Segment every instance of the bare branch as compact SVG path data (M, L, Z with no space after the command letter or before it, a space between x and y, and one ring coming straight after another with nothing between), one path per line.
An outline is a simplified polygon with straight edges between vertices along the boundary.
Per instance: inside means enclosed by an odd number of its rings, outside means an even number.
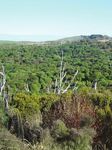
M62 50L62 54L60 66L60 77L58 90L58 94L64 93L67 92L71 85L78 73L78 69L76 72L74 75L74 76L71 80L70 84L63 90L63 89L65 85L66 84L62 82L64 81L63 80L66 76L67 72L65 72L65 66L63 64L63 52ZM74 90L76 88L75 86ZM63 85L61 84L63 83Z
M2 65L2 72L0 72L0 76L1 76L1 83L0 83L0 95L2 95L3 96L4 104L5 105L5 110L8 111L9 106L8 106L8 100L9 100L9 97L8 97L8 89L6 90L6 75L5 75L5 69L4 69L4 66ZM7 88L8 88L8 87Z
M64 89L62 93L68 92L67 91L70 87L71 85L78 73L78 69L75 74L74 75L74 76L71 81L69 85L67 86L65 90Z
M8 93L7 95L4 91L4 98L5 110L8 111L9 107L8 102L8 98L9 100Z
M30 92L30 91L29 87L28 82L25 87L26 92Z
M95 81L93 87L96 91L97 89L97 81Z
M4 76L4 73L2 72L0 72L0 75L3 76Z
M78 69L76 72L68 85L67 86L66 78L67 72L65 70L65 65L63 61L64 60L63 55L63 49L61 52L61 59L59 71L59 78L56 78L53 88L54 88L53 92L57 94L61 94L67 92L71 85L72 83L73 85L74 80L78 73ZM77 89L76 88L76 83L75 86L73 90Z
M6 80L5 71L4 70L4 66L2 64L2 72L0 72L0 74L2 77L2 81L0 85L0 95L2 95L2 92L5 86Z

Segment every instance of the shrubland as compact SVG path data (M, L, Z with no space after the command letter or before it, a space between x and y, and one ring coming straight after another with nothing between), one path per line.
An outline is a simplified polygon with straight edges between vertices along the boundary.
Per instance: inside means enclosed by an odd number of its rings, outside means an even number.
M4 65L6 77L6 82L4 91L7 91L9 108L5 111L3 95L0 96L0 147L5 150L8 149L22 150L26 149L45 150L94 150L99 148L111 150L112 144L112 88L112 42L101 42L81 41L79 42L66 42L63 44L56 43L46 44L42 44L8 43L7 44L3 43L0 44L0 61L1 65ZM67 73L63 81L65 85L69 84L76 70L78 70L78 74L69 88L66 93L60 94L54 92L54 85L56 78L59 80L60 63L62 50L64 55L65 70ZM97 88L94 90L94 82L97 82ZM48 92L48 87L52 90ZM74 85L77 87L73 90Z

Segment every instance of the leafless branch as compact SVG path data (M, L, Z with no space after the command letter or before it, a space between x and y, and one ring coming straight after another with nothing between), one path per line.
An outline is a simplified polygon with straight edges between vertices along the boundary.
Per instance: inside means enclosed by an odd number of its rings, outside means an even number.
M6 78L4 66L2 64L2 71L0 73L1 80L0 87L0 95L4 96L3 97L5 108L5 109L7 112L9 107L8 104L8 98L9 100L8 93L8 89L6 93L6 91L5 87L6 89L5 85L6 87Z
M55 86L54 93L61 94L66 93L70 87L71 85L74 81L74 80L76 77L78 73L78 69L76 72L68 85L65 84L64 79L65 77L66 79L67 72L65 72L65 68L63 56L63 52L62 50L61 59L60 66L59 81L58 81L56 77ZM75 90L76 88L76 83L74 88ZM64 89L64 88L66 85L67 87Z
M77 70L74 76L69 84L69 85L65 88L66 89L61 92L63 93L67 92L74 80L78 73L78 70Z
M2 72L0 72L0 73L2 80L0 84L0 94L1 96L4 88L5 88L6 78L5 71L4 70L4 66L2 64Z
M26 92L30 92L28 82L25 86L25 88Z

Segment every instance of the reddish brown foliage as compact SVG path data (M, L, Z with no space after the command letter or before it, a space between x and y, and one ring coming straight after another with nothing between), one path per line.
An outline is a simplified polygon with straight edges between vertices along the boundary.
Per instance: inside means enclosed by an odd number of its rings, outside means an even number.
M62 96L60 99L60 101L55 102L51 107L49 111L46 113L44 113L43 117L44 123L49 123L46 125L50 127L55 120L59 119L63 120L67 127L72 128L78 128L83 127L87 125L88 126L92 126L95 117L95 113L94 108L87 98L85 96L81 95L72 95L72 96L66 99L66 97L64 97L64 100Z

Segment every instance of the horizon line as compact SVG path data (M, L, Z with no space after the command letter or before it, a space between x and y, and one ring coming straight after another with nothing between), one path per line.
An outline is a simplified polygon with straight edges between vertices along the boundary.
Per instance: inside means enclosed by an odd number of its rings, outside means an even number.
M112 37L111 35L105 34L96 33L92 33L90 34L86 34L72 35L50 35L44 34L46 35L31 34L22 34L24 35L20 34L0 34L0 41L4 41L15 42L46 42L59 40L72 37L88 36L95 35L100 35L105 36Z

